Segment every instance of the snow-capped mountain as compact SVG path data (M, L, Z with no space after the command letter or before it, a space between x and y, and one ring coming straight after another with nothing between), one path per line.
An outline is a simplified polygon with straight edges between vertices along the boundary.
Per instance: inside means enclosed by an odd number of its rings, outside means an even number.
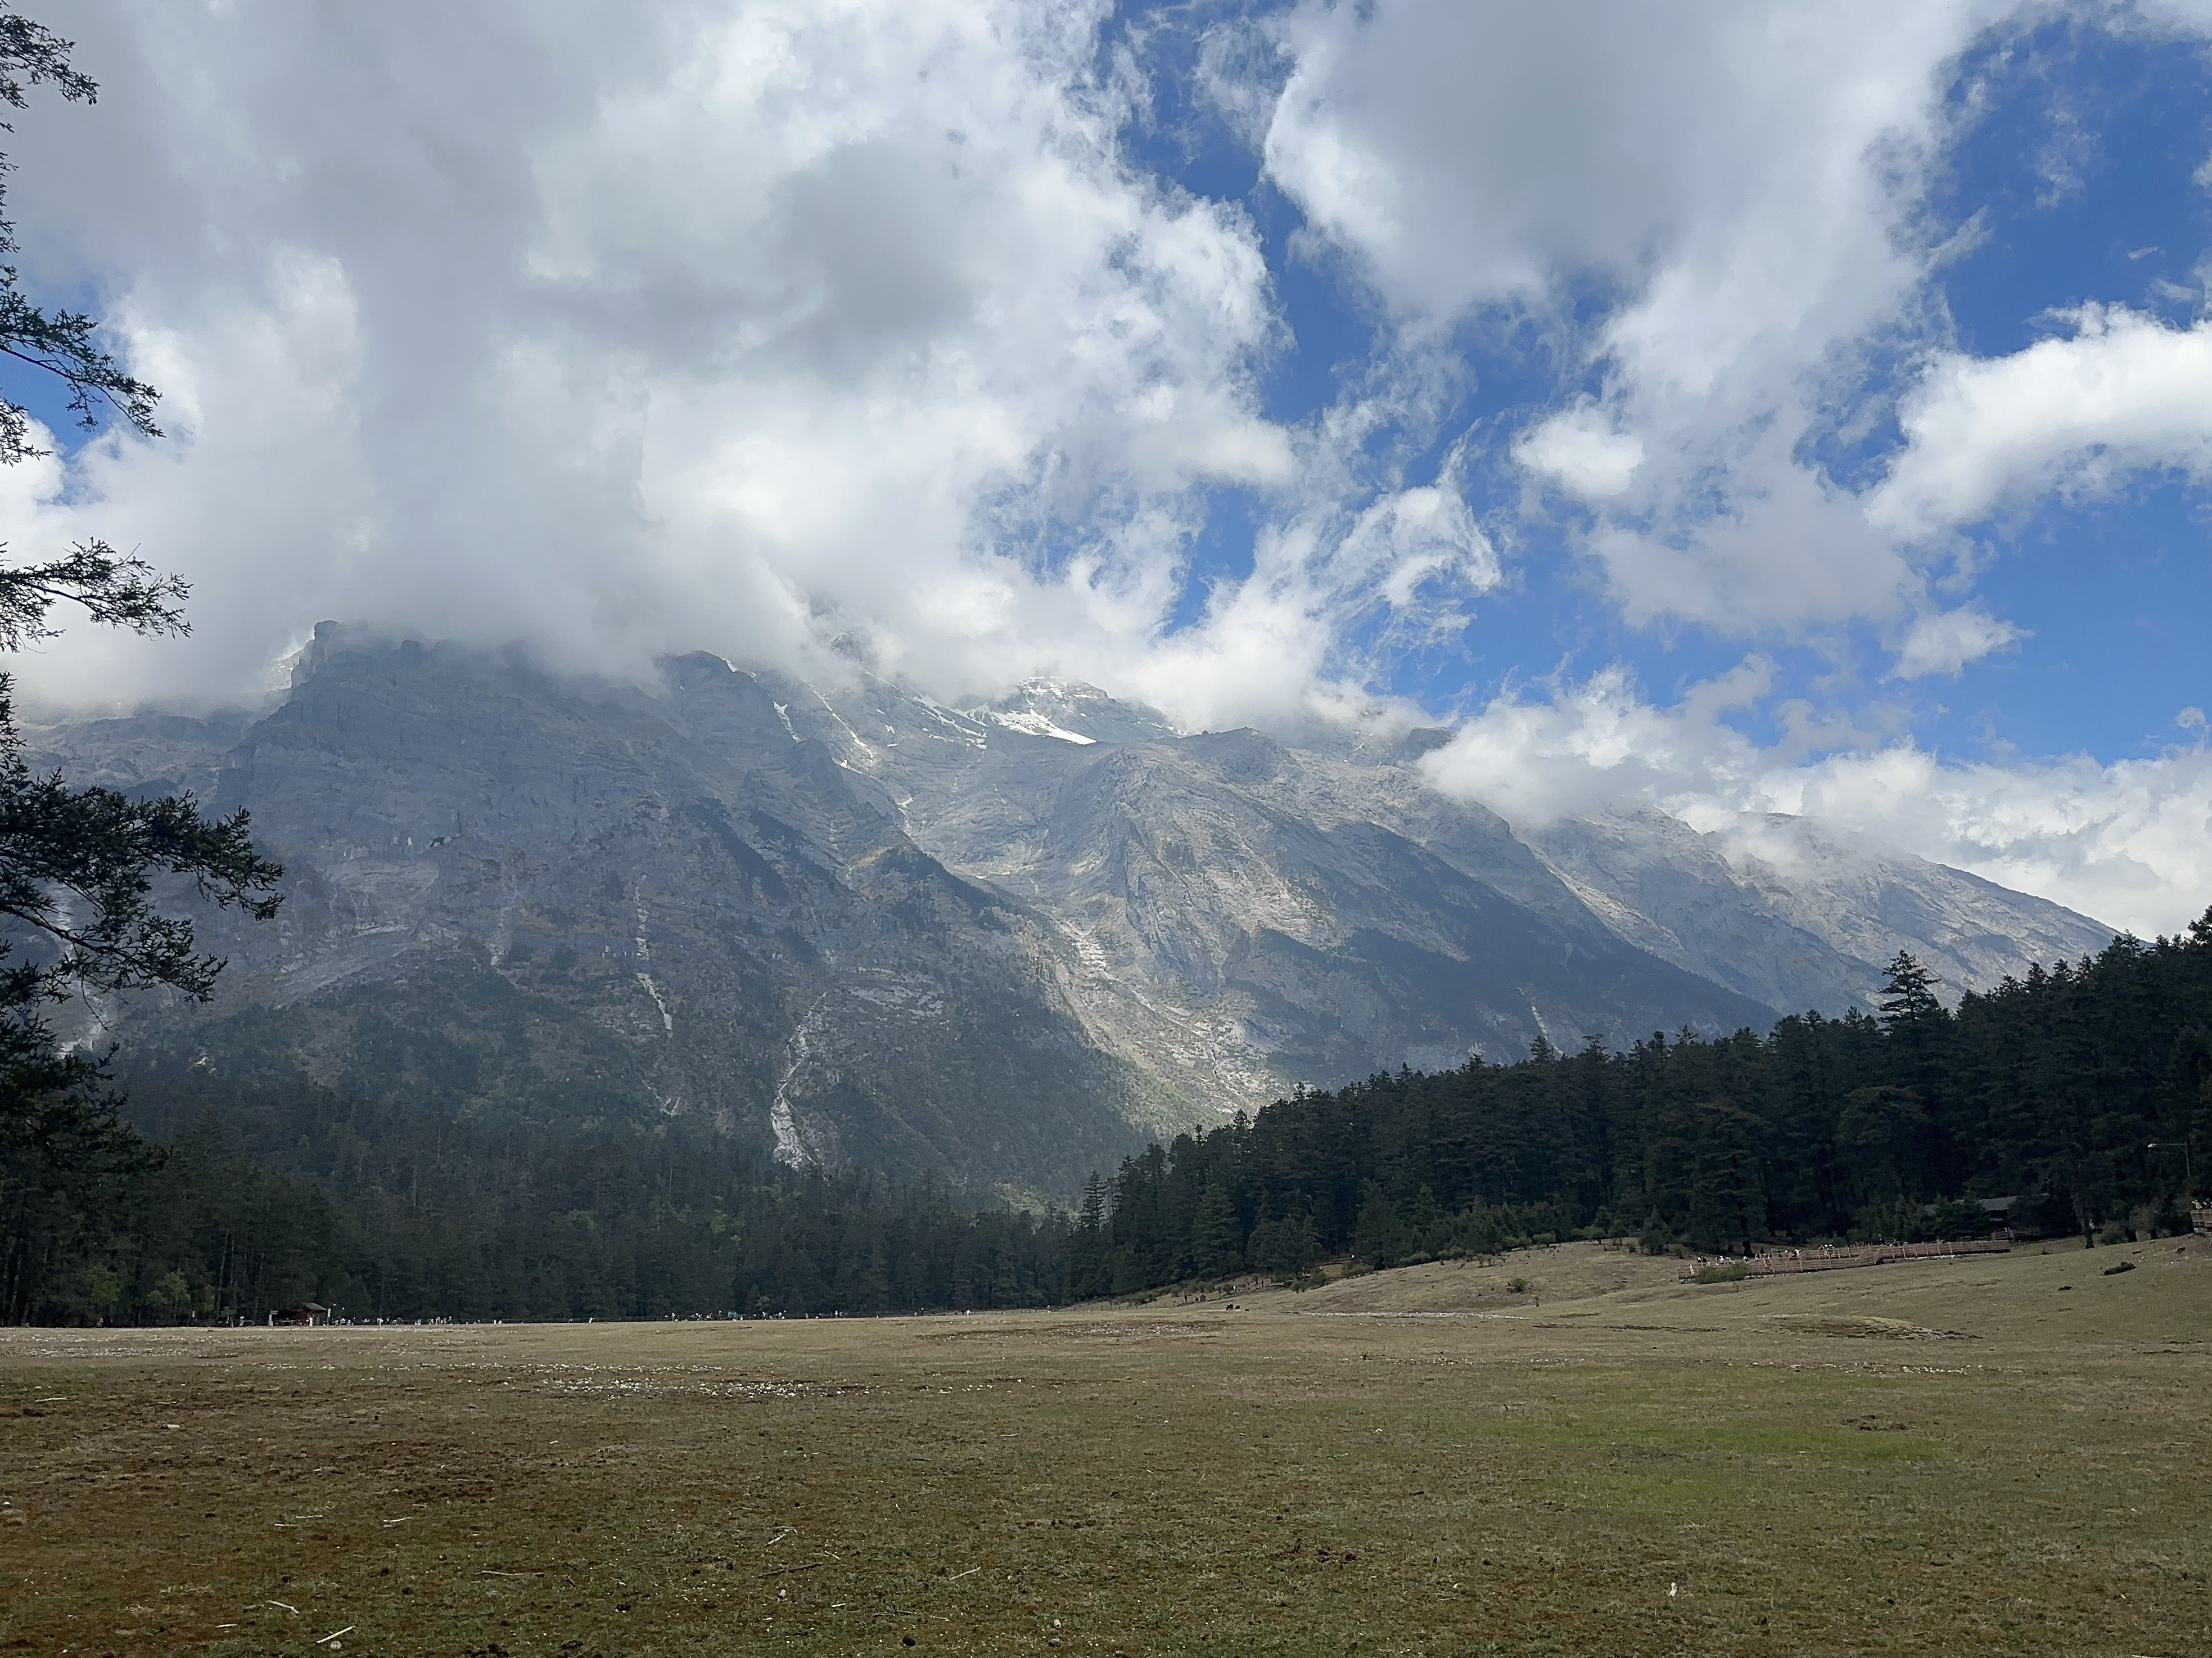
M1181 735L1159 715L1081 685L1037 681L986 706L955 710L874 679L811 686L699 655L669 662L657 686L583 684L493 655L374 640L326 625L301 660L289 698L264 717L101 721L39 733L41 753L75 780L155 792L191 786L219 808L249 808L258 838L290 867L289 903L273 926L211 923L234 961L214 1009L113 1010L139 1064L188 1063L466 1112L638 1123L696 1112L795 1161L854 1161L1029 1191L1062 1191L1146 1136L1383 1068L1518 1058L1540 1035L1559 1046L1765 1023L1779 1010L1866 1005L1896 948L1912 948L1959 989L2107 942L2107 931L2057 906L1790 819L1702 835L1657 814L1607 815L1516 837L1495 814L1437 795L1414 763L1438 735L1338 751L1287 744L1252 730Z
M915 842L958 872L1036 904L1076 937L1091 968L1086 1005L1103 1032L1157 1068L1164 1052L1219 1089L1340 1074L1369 1030L1378 1052L1420 1065L1516 1055L1540 1033L1559 1045L1595 1035L1614 1043L1671 1026L1628 987L1655 988L1647 963L1613 978L1621 943L1759 1003L1759 1014L1872 1008L1894 954L1910 949L1936 972L1950 999L2043 961L2095 953L2112 930L2054 904L1805 820L1761 814L1704 834L1662 812L1626 810L1563 820L1518 836L1496 814L1429 788L1415 762L1449 734L1420 729L1391 745L1287 746L1253 730L1180 735L1157 713L1084 686L1042 680L964 716L957 732L884 685L795 692L794 715L856 775L876 780ZM1384 938L1422 961L1407 985L1367 968L1357 990L1333 976ZM1334 964L1331 975L1273 974L1260 964L1268 948L1294 945ZM1533 930L1509 942L1502 912L1456 931L1473 893L1512 905L1513 924Z

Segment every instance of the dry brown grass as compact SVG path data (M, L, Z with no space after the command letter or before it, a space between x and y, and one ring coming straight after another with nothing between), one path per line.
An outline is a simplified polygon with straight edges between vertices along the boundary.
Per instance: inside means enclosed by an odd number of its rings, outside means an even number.
M1667 1265L1579 1245L1486 1266L1437 1265L1290 1294L1052 1314L844 1322L272 1332L0 1332L0 1646L82 1653L304 1653L334 1630L343 1654L1043 1653L1373 1653L2175 1655L2211 1652L2212 1247L2167 1245L1936 1262L1685 1289Z

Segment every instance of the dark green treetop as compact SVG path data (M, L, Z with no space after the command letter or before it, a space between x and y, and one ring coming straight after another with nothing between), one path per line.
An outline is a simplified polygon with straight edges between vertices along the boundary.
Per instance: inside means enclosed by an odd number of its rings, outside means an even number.
M1887 967L1885 991L1877 1005L1881 1021L1885 1029L1893 1032L1944 1016L1945 1011L1934 989L1941 982L1910 953L1900 949Z

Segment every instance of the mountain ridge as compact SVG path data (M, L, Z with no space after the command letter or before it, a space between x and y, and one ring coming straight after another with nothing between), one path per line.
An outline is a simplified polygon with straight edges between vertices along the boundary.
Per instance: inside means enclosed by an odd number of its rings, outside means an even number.
M1060 1193L1149 1137L1404 1064L1432 1068L1685 1027L1711 1033L1767 1023L1804 987L1866 1003L1871 948L1912 939L1954 979L2025 967L1999 948L2007 929L2076 954L2108 937L2085 917L1806 826L1769 827L1734 850L1671 820L1624 814L1519 837L1493 812L1437 795L1417 771L1420 741L1322 753L1250 730L1180 734L1158 713L1066 681L1036 681L976 710L955 710L868 676L816 686L698 653L665 661L656 686L567 679L501 654L376 638L326 624L301 656L289 696L264 716L136 716L29 732L39 758L72 778L149 793L193 787L219 809L251 809L258 837L290 867L285 911L266 929L205 917L210 941L233 961L216 1006L103 1009L143 1065L238 1065L336 1081L473 1116L628 1125L697 1115L796 1164L854 1161L1024 1195ZM1812 910L1845 902L1866 911L1820 923Z

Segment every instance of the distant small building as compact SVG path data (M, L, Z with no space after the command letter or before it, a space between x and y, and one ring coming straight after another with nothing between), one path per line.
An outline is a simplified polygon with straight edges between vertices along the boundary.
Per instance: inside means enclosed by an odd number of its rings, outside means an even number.
M2008 1231L2012 1228L2014 1216L2019 1200L2015 1194L2002 1197L1966 1200L1982 1211L1993 1232ZM1944 1205L1931 1203L1922 1205L1920 1212L1923 1219L1931 1219L1940 1213Z
M270 1326L313 1326L325 1325L330 1321L330 1309L322 1304L308 1301L269 1314Z
M2192 1233L2212 1234L2212 1206L2193 1208L2191 1212Z

